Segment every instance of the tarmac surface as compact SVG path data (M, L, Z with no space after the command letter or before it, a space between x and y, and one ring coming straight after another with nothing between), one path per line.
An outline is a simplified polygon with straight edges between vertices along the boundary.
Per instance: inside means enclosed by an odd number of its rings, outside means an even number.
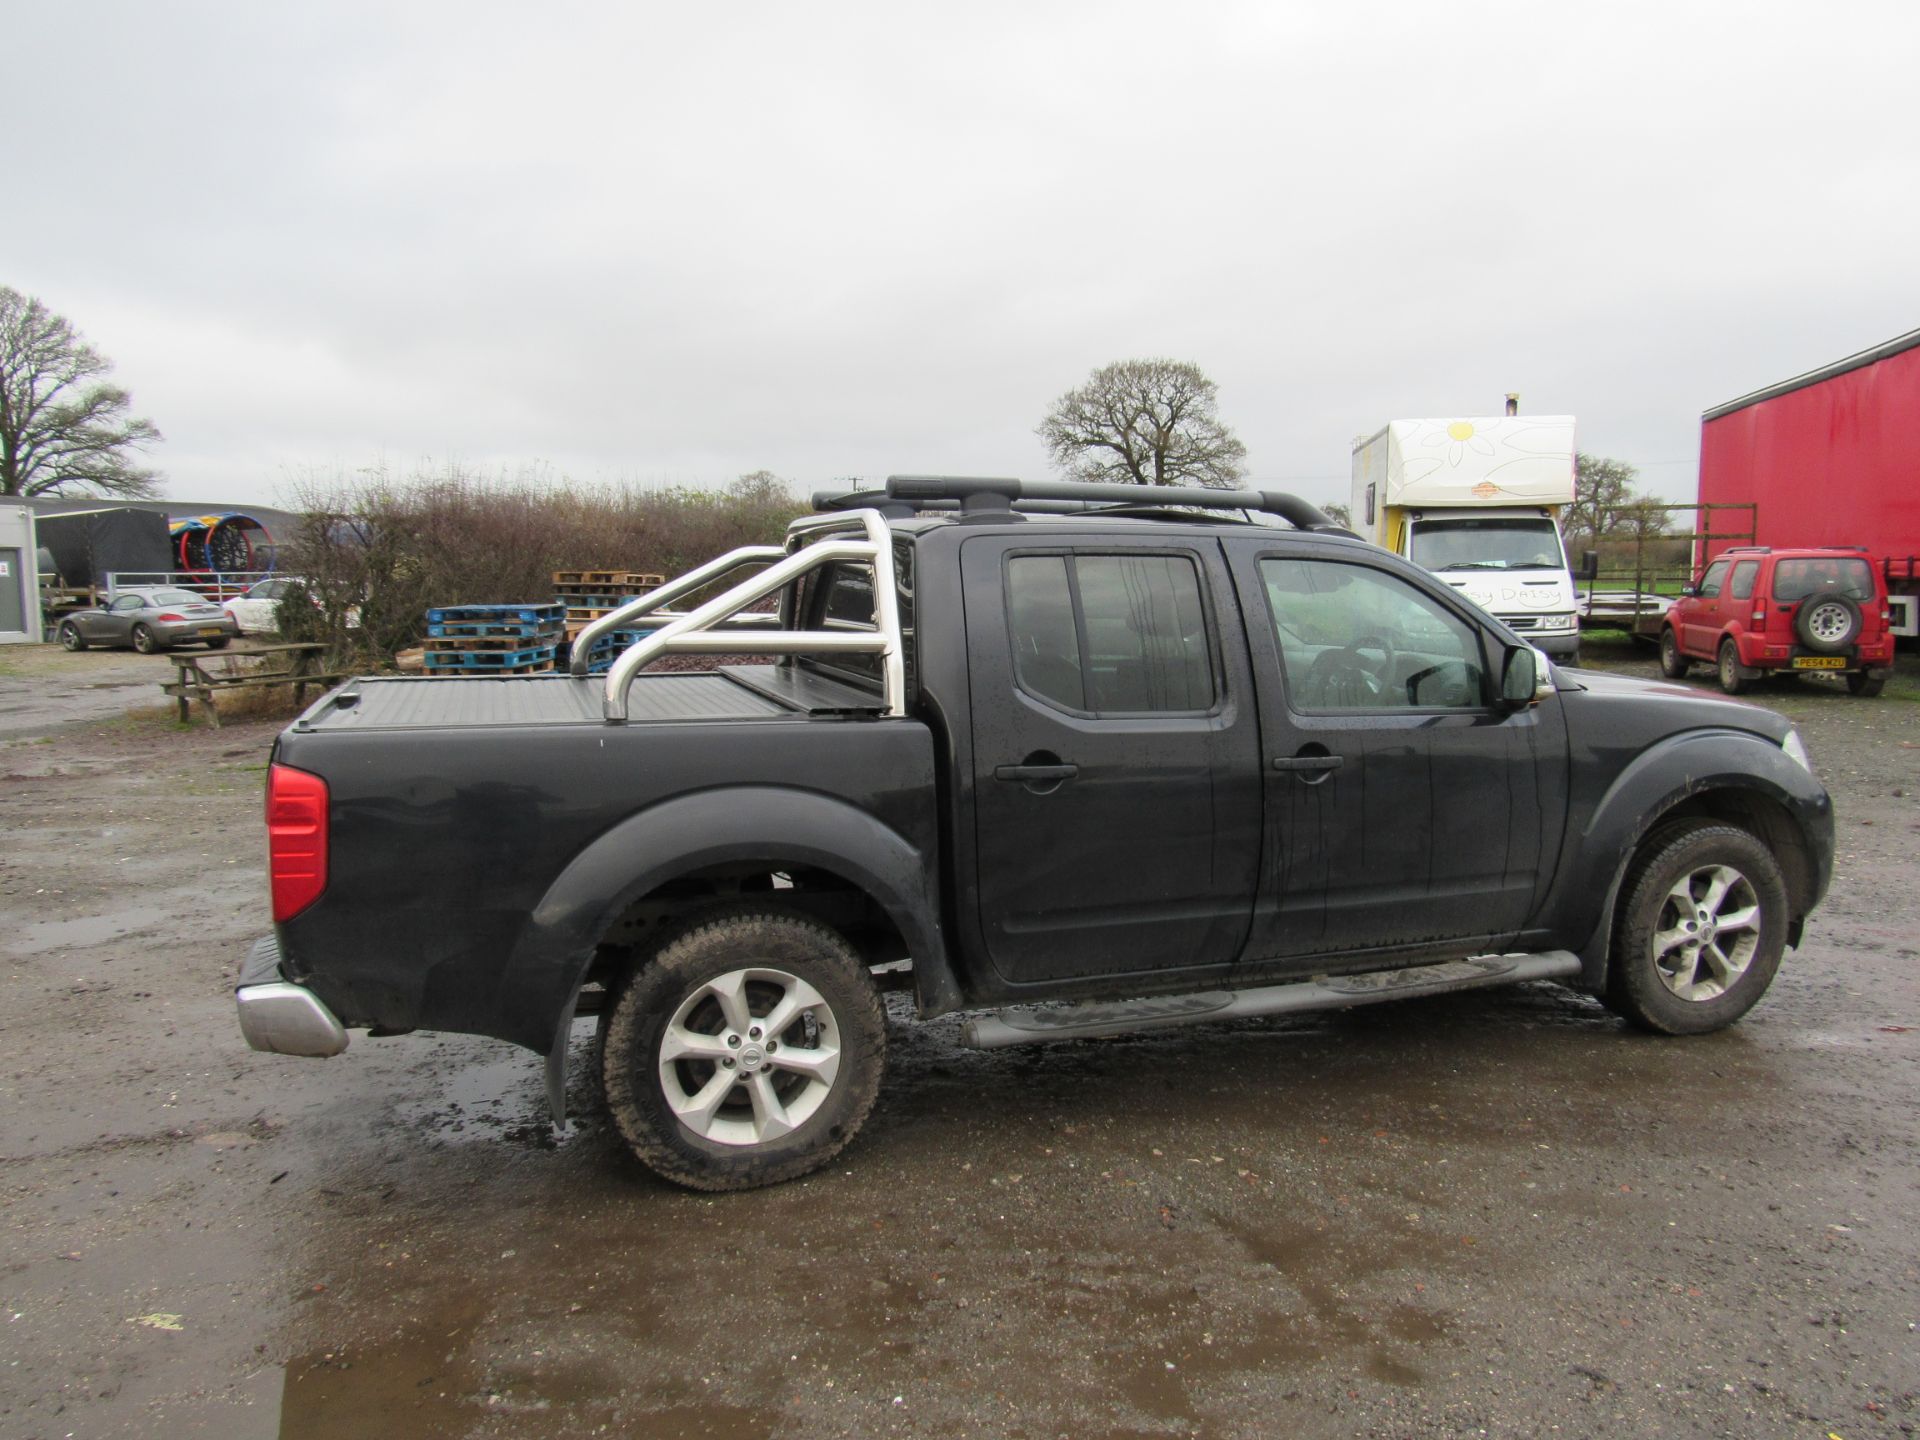
M1840 812L1834 889L1761 1007L1726 1034L1681 1041L1636 1034L1592 1001L1547 984L1317 1016L988 1053L961 1050L954 1018L923 1026L896 1011L889 1072L873 1120L832 1171L767 1191L707 1198L655 1181L590 1111L557 1143L544 1123L538 1057L493 1042L427 1035L366 1039L326 1063L256 1055L239 1039L229 987L248 943L268 926L260 785L277 720L177 728L159 702L160 660L12 646L0 664L0 1436L443 1437L643 1436L1893 1436L1920 1424L1920 978L1915 846L1920 836L1920 666L1870 702L1818 682L1763 687L1754 697L1795 719ZM1651 663L1619 645L1599 661L1650 675Z

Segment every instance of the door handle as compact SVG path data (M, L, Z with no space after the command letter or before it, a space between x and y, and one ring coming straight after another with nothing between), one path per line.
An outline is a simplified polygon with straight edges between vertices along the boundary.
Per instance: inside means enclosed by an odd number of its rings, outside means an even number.
M1345 757L1337 755L1302 755L1291 757L1277 757L1272 762L1272 767L1277 770L1293 772L1328 772L1341 768Z
M1070 763L1032 764L1002 765L995 768L994 777L1000 781L1029 784L1038 783L1058 783L1076 777L1078 773L1077 765Z

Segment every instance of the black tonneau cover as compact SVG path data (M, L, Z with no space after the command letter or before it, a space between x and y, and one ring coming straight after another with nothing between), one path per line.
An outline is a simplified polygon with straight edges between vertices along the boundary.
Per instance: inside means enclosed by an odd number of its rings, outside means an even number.
M497 726L603 724L604 675L576 678L563 674L501 677L370 677L351 680L308 710L293 727L300 731L457 728ZM798 718L808 716L877 714L885 707L877 695L795 666L731 666L710 673L638 675L629 692L629 722L635 724L728 719Z

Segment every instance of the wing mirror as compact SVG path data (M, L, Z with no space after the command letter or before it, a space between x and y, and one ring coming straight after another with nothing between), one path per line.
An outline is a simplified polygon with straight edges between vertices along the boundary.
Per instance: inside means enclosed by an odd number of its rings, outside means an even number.
M1555 690L1549 666L1544 656L1531 645L1507 646L1502 671L1500 697L1503 706L1511 710L1516 710L1538 703L1554 694Z

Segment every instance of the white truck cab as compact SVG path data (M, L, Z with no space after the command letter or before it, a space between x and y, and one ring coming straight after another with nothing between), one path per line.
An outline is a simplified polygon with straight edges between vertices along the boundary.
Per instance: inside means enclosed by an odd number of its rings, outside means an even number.
M1441 577L1540 650L1563 663L1577 663L1579 636L1574 584L1559 525L1560 509L1574 498L1575 459L1572 416L1509 416L1485 418L1399 420L1354 444L1350 514L1356 531Z

